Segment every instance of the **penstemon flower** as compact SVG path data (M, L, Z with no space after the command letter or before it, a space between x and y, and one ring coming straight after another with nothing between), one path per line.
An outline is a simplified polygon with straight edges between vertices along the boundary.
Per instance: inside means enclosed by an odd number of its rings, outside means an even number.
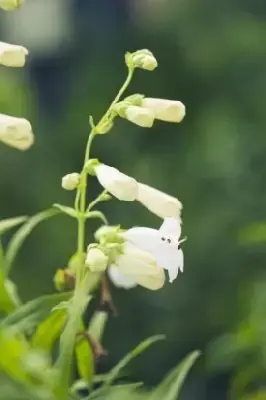
M28 149L32 145L34 141L34 137L31 126L30 122L23 118L18 118L6 115L0 114L0 141L12 147L16 148L20 150L24 150Z
M171 217L175 218L179 218L181 213L182 208L182 204L178 199L163 192L150 186L138 182L138 189L137 200L148 209L148 210L162 218Z
M95 173L101 185L109 192L115 197L120 200L127 201L132 201L136 199L137 193L137 183L135 179L124 174L117 169L103 164L99 164L94 167Z
M151 253L142 250L136 246L128 242L125 242L122 254L118 255L110 268L109 275L114 283L118 286L127 288L135 286L137 284L151 290L158 290L164 285L165 279L164 271L157 263Z
M149 98L144 98L142 101L142 106L153 112L156 119L168 122L178 123L182 121L185 116L185 107L183 103L179 101L175 101L163 99Z
M26 57L28 54L28 50L24 47L19 45L15 45L2 42L0 42L0 64L10 67L22 67L24 66L26 61Z
M185 240L180 240L181 230L181 220L177 218L166 218L161 226L159 230L143 227L138 227L132 228L123 233L120 234L125 240L140 249L151 254L155 259L159 266L167 270L169 275L169 281L172 282L177 277L179 270L183 272L184 259L182 250L180 244Z

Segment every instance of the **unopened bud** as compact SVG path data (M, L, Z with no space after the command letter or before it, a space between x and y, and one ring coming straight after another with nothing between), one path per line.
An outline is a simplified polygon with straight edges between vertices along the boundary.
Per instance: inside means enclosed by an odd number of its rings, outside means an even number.
M73 190L77 188L80 182L80 174L76 173L66 174L62 179L62 187L66 190Z
M146 49L142 49L137 51L133 53L126 53L125 59L126 63L129 68L139 68L150 71L153 71L158 65L157 61L152 52Z
M95 233L95 239L100 243L109 243L107 242L114 243L121 243L124 241L123 240L120 235L120 226L118 226L102 225Z
M85 262L85 263L89 268L92 272L99 272L104 271L107 267L108 262L108 258L100 249L96 248L90 248L89 246L88 250L87 255Z

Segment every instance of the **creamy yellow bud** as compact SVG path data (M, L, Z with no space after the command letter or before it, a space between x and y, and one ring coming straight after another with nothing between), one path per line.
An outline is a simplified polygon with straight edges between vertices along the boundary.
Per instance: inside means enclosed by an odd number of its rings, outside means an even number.
M145 107L153 112L156 119L168 122L178 123L182 121L184 117L186 112L184 104L182 102L163 99L149 98L144 98L142 101L142 106Z
M25 47L17 45L10 44L2 42L0 42L0 64L5 66L12 67L22 67L25 65L26 59L27 54L28 56L28 51Z
M137 200L149 210L153 213L157 215L162 218L170 217L179 218L181 213L182 208L182 204L178 199L163 192L147 185L138 182L138 191Z
M73 190L77 188L80 182L80 174L78 173L73 173L65 175L62 179L62 188L64 188L66 190Z
M107 266L108 262L108 258L100 249L96 248L88 248L88 250L86 258L85 263L89 268L92 272L100 272L105 270Z
M154 113L148 109L146 108L132 105L132 106L127 107L125 110L125 118L131 122L139 126L144 127L148 127L148 128L152 127L152 126L154 122Z
M157 61L152 52L146 49L142 49L137 51L133 53L127 53L126 56L126 64L130 67L139 68L150 71L153 71L158 65Z
M107 191L120 200L125 201L132 201L136 199L137 191L137 183L135 179L126 175L122 173L117 169L103 164L100 164L95 166L94 170L97 177L100 183Z
M12 10L13 10L20 7L24 4L24 0L0 0L0 8L1 8L7 11Z
M26 119L13 117L8 115L0 114L0 141L12 147L16 148L20 150L25 150L29 148L34 142L34 136L32 130L31 124Z

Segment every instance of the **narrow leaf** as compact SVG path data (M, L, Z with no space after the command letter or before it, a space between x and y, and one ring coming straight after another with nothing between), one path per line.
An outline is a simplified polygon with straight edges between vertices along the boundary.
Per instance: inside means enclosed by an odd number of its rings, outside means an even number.
M67 314L67 309L60 308L54 311L40 324L38 326L34 334L31 339L31 345L32 347L44 350L50 352L55 342L59 336L63 328L63 326L66 320Z
M50 295L46 295L30 301L26 303L10 314L4 319L1 321L0 326L15 326L22 331L28 331L32 329L50 314L52 308L59 304L61 302L69 300L72 295L72 292L67 292L65 293L58 293Z
M10 283L9 281L5 281L4 276L2 271L0 269L0 311L2 311L6 313L9 313L16 309L17 303L16 305L15 298L12 297L12 293L10 293Z
M157 387L154 391L150 399L151 400L161 400L162 398L165 400L177 400L179 395L185 379L189 371L197 359L200 355L200 351L195 351L190 354L176 367L175 367Z
M81 340L76 343L75 350L77 362L77 366L80 377L86 382L87 386L91 384L94 373L94 356L89 342L86 338L82 338L82 340Z
M74 218L77 218L77 213L75 209L70 207L55 203L54 205L53 203L53 207L57 209L63 213L68 215Z
M5 259L5 271L6 277L10 271L13 262L23 243L28 236L35 227L41 222L49 218L58 214L58 211L53 209L48 209L37 214L28 219L28 221L15 233L10 242L7 249Z
M103 213L99 211L88 211L85 215L86 218L89 219L93 218L97 218L101 220L106 224L108 224L108 221Z
M165 335L157 335L149 338L140 343L140 344L124 357L109 373L104 385L107 386L107 385L111 385L114 381L119 375L122 370L123 369L136 357L138 356L147 349L153 344L161 340L165 339Z
M12 218L1 220L0 223L0 235L2 235L7 231L20 224L26 221L28 217L26 216L21 216L19 217Z

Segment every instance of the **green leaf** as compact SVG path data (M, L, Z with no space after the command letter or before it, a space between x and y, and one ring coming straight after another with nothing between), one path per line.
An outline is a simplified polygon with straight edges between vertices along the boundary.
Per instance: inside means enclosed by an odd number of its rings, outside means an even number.
M30 301L20 307L5 318L1 321L0 326L16 326L21 332L28 331L32 329L43 320L50 314L52 308L59 304L61 302L69 300L72 295L72 292L68 292L66 293L58 293L50 295L46 295Z
M77 362L77 366L80 377L85 381L88 386L91 384L94 373L94 356L89 342L86 338L82 338L81 340L76 343L75 350Z
M125 384L121 385L117 385L110 387L102 387L94 391L87 397L83 400L101 400L99 399L106 400L104 399L113 400L135 400L139 399L138 395L137 394L137 389L141 388L143 384L142 382L136 382L138 383ZM141 399L144 400L143 396ZM164 400L163 398L160 400Z
M48 209L37 214L28 219L28 220L13 236L9 244L6 252L5 261L5 271L6 277L10 271L13 262L23 243L28 236L35 227L41 222L45 220L58 214L58 211L53 209Z
M54 205L53 203L53 207L54 207L63 213L68 215L74 218L77 218L77 213L75 209L70 207L55 203Z
M12 218L1 220L0 223L0 235L2 235L7 231L20 224L26 221L28 217L26 216L21 216L19 217Z
M122 370L123 369L136 357L138 356L153 344L161 340L165 339L165 335L156 335L147 339L142 342L135 348L129 353L110 371L106 380L104 386L111 385L114 381L119 375Z
M157 387L153 392L149 400L174 400L178 399L182 386L187 375L189 371L197 359L200 355L200 351L195 351L190 354L176 367L169 373L166 377Z
M15 310L17 306L16 300L15 297L12 297L12 293L10 290L10 281L5 281L3 272L0 269L0 310L6 312L4 313L9 313Z
M86 212L85 216L87 219L96 218L100 219L101 220L106 224L108 224L108 221L103 213L99 211L90 211Z
M63 397L67 395L68 389L70 382L70 378L72 370L73 357L76 341L76 336L80 327L80 325L82 314L85 308L92 298L92 296L88 296L87 292L88 290L88 283L86 279L84 282L84 286L79 288L75 293L71 304L69 308L68 318L67 323L63 332L60 339L60 351L58 359L56 363L56 368L58 368L58 381L56 382L55 391L58 397Z
M0 370L8 375L14 379L25 382L27 381L27 373L23 365L23 360L27 356L28 350L28 346L26 342L21 335L16 335L16 336L7 330L2 329L0 332L0 355L1 353L0 362Z
M38 326L34 334L31 339L31 346L35 348L41 349L46 351L49 353L53 346L55 341L59 336L61 332L67 316L67 308L62 308L54 311Z

